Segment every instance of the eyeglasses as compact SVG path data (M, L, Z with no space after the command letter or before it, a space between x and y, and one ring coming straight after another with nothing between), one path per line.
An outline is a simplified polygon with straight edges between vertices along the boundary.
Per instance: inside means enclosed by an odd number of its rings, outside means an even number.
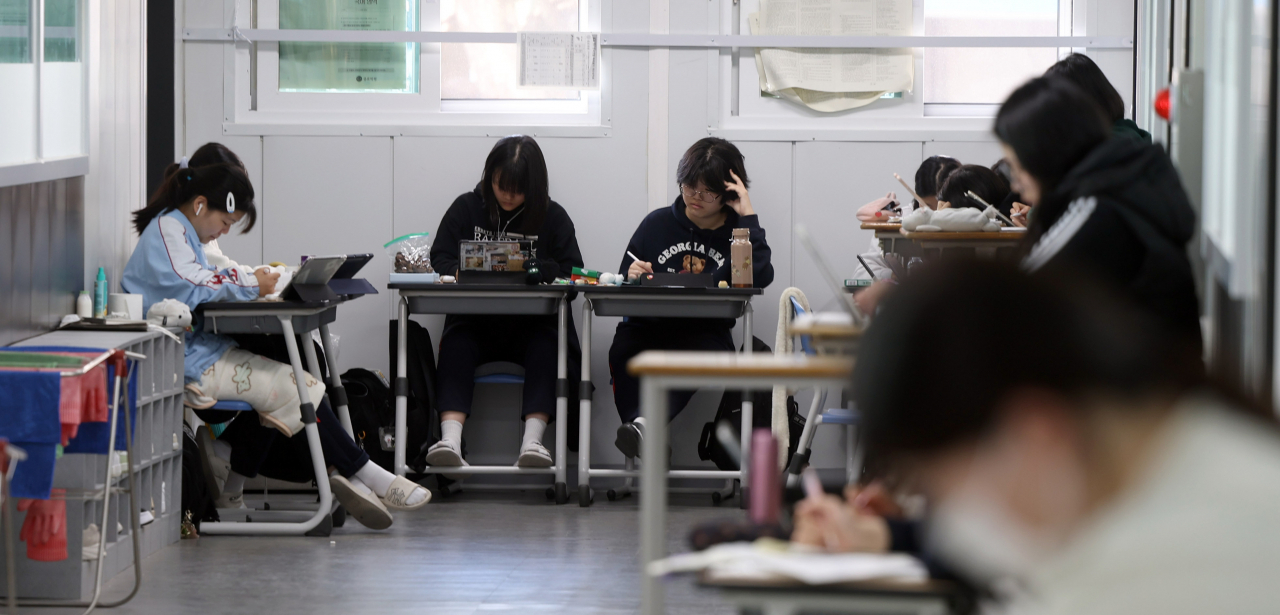
M682 194L686 200L695 200L707 203L712 203L719 199L720 195L707 191L692 190L687 186L681 184Z

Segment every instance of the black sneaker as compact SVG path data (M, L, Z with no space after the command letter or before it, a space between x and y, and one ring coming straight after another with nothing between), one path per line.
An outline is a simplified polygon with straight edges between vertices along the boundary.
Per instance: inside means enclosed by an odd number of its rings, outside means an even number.
M616 432L615 447L627 457L632 458L640 458L643 446L644 432L644 426L635 422L630 422L621 425Z

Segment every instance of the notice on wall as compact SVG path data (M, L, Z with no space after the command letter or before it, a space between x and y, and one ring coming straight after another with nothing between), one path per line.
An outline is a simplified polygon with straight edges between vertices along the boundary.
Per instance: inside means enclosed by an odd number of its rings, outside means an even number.
M417 92L417 45L413 43L340 43L280 42L279 47L279 90L284 91L347 92ZM286 29L383 31L413 31L417 28L416 0L279 0L279 28Z
M756 57L762 92L787 98L821 111L839 111L869 104L886 92L907 91L912 89L914 77L914 61L911 49L831 49L756 49ZM913 19L911 0L761 0L760 11L748 17L752 33L759 35L807 36L910 36Z
M519 75L518 86L523 87L556 88L580 90L598 90L600 86L600 35L595 33L519 32L517 36Z

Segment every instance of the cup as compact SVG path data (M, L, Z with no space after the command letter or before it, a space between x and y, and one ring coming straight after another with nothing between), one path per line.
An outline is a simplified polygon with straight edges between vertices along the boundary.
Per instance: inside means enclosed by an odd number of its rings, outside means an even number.
M143 296L141 294L111 293L108 297L107 312L112 315L120 315L130 320L143 320L142 305Z

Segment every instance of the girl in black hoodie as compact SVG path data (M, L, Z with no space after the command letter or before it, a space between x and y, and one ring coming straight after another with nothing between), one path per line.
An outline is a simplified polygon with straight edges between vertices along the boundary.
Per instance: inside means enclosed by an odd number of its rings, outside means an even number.
M680 194L669 208L655 210L644 218L626 248L640 260L625 254L619 270L631 280L646 272L711 273L717 281L730 281L731 271L728 260L732 229L748 228L753 250L753 284L759 288L768 287L774 276L770 251L747 189L749 182L741 153L731 142L710 136L695 143L683 156L676 171ZM643 350L698 350L733 351L732 320L681 318L644 319L628 318L618 325L609 355L615 401L622 423L614 445L628 457L639 457L644 426L639 416L639 381L627 372L626 363ZM672 416L682 410L694 392L673 393L670 407ZM751 332L745 332L746 343L750 343Z
M1011 166L1014 188L1034 210L1023 247L1022 269L1041 275L1054 275L1068 268L1117 289L1161 324L1168 333L1170 369L1202 370L1198 300L1186 248L1195 227L1195 215L1176 170L1162 148L1112 133L1108 119L1089 96L1068 80L1053 77L1034 79L1013 92L998 113L994 128Z
M445 275L458 274L460 241L499 240L532 241L532 260L526 262L525 269L538 268L539 282L548 283L583 264L573 224L564 208L549 198L547 170L542 152L533 137L518 135L500 139L487 157L481 182L472 192L458 196L442 219L430 254L434 269ZM442 439L430 448L425 461L432 466L464 466L460 434L471 407L476 367L494 361L510 361L524 366L523 404L524 436L517 464L521 467L551 467L553 458L541 442L542 434L555 411L557 351L557 320L555 316L484 316L448 315L440 344L437 395L442 421ZM575 366L580 350L570 320L570 374L579 373Z

